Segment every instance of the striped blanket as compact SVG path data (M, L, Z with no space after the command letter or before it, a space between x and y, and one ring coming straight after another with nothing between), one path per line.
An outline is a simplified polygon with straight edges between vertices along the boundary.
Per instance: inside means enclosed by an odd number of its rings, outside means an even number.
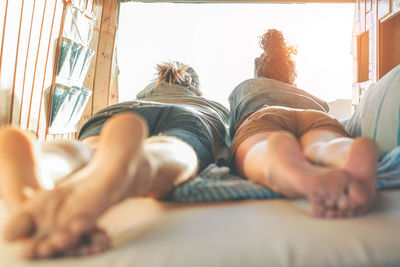
M231 174L228 167L220 167L215 164L211 164L196 177L190 181L175 188L172 193L172 197L173 201L184 203L197 202L210 202L249 199L281 198L283 196L258 184L238 176ZM377 171L377 189L383 189L400 187L400 147L397 147L384 157L380 162Z

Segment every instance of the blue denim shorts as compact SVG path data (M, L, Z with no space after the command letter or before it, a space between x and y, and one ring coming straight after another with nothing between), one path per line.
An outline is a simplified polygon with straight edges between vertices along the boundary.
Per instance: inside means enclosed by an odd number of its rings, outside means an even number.
M131 101L110 106L99 111L90 119L84 124L80 131L78 139L81 140L87 137L92 136L99 135L105 122L113 116L120 113L130 112L141 115L147 123L149 130L149 136L153 136L159 134L176 137L184 141L193 147L197 154L199 162L199 171L203 170L207 166L214 161L213 141L211 131L208 126L200 116L192 110L185 107L173 104L169 104L141 101Z

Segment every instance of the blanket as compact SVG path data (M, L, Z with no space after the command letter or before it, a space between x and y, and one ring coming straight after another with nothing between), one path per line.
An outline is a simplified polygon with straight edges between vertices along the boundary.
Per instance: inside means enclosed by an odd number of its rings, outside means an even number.
M210 164L207 168L200 173L197 177L175 188L171 195L172 200L176 202L186 203L201 202L207 202L228 201L246 199L255 199L282 198L284 196L273 191L258 184L231 173L229 168L224 166L218 166L215 164ZM377 170L377 189L380 190L391 188L400 187L400 147L397 147L384 156L380 161Z

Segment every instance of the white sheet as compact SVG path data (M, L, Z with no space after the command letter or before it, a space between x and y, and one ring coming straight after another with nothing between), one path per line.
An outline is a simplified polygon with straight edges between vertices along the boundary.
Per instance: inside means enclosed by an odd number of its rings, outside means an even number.
M313 219L306 214L307 202L275 199L203 204L187 204L163 203L148 199L129 200L112 209L102 218L101 223L113 237L117 247L106 253L90 257L27 262L18 258L16 247L0 240L0 266L37 266L41 267L48 266L60 267L69 266L89 267L130 266L216 267L223 266L235 267L254 266L400 266L400 190L378 192L378 200L372 211L365 216L351 219ZM4 203L0 203L0 226L6 217Z

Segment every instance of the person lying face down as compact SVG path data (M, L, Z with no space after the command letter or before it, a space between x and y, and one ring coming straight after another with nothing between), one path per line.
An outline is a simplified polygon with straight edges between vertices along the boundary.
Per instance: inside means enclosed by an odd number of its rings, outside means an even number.
M5 127L0 130L0 192L12 214L4 230L4 238L10 241L21 240L27 258L40 258L70 255L86 255L100 252L109 248L110 240L104 231L96 226L97 219L111 206L129 197L149 196L156 198L164 198L176 186L192 178L209 164L224 156L228 150L224 142L228 127L227 123L228 111L221 104L202 98L197 75L191 67L177 62L168 62L158 66L159 76L157 81L151 84L139 94L140 99L109 106L96 113L89 121L84 124L79 134L79 141L65 141L42 144L45 149L38 149L35 140L22 130L12 126ZM65 172L55 177L54 166L42 160L53 158L64 161L69 167ZM32 191L29 198L25 193L28 186ZM40 151L43 155L38 157Z
M311 204L311 215L321 217L348 217L365 213L373 202L376 192L376 168L378 160L377 146L371 139L363 138L352 139L341 124L327 113L328 109L326 102L295 87L296 69L292 55L296 53L295 47L287 45L282 33L275 29L270 29L262 37L260 44L264 51L255 61L255 78L244 81L233 90L229 97L231 113L230 118L230 134L232 139L231 154L232 163L240 175L291 198L307 198Z

